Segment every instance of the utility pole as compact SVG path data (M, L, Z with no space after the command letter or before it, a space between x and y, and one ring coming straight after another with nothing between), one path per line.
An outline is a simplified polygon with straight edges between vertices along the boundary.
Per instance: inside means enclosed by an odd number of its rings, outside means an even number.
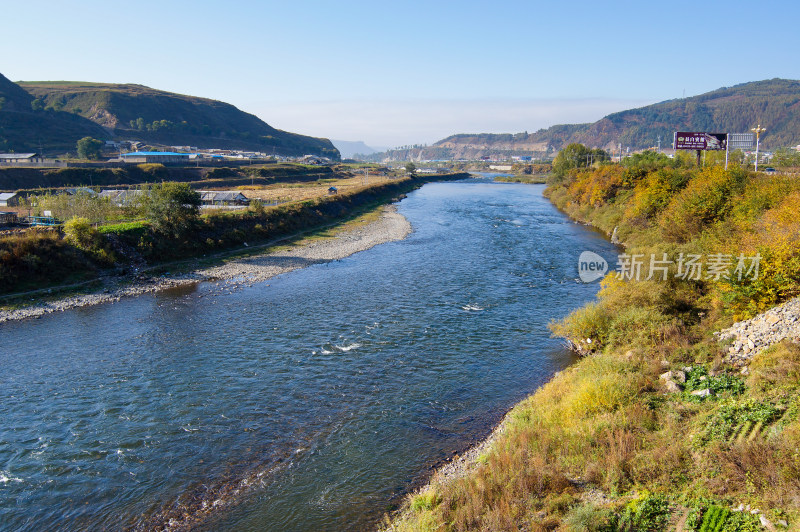
M759 146L760 134L766 131L766 129L761 127L760 124L755 128L750 129L756 134L756 145L755 168L756 173L758 170L759 150Z
M661 135L658 135L658 152L660 155L661 151Z
M725 168L726 172L728 170L729 156L729 152L730 134L726 134L726 141L725 162Z

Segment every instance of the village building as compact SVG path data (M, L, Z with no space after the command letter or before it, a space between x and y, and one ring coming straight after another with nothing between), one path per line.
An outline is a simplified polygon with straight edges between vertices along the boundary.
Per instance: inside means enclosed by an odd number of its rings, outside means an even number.
M15 192L10 193L0 193L0 207L6 207L19 206L21 198L19 194Z
M144 191L140 190L112 189L105 190L102 190L97 196L102 199L108 199L113 204L120 207L129 206L135 204L144 193Z
M64 189L64 192L68 195L72 196L80 194L90 196L95 198L98 194L94 190L88 187L73 187Z
M26 163L42 162L43 158L37 153L0 153L0 164L7 163L9 164Z
M245 206L249 204L250 200L240 192L236 191L221 191L199 190L197 191L201 196L201 205L205 207L228 207Z
M121 158L127 163L187 163L190 159L190 153L164 152L138 152L134 152L121 154Z

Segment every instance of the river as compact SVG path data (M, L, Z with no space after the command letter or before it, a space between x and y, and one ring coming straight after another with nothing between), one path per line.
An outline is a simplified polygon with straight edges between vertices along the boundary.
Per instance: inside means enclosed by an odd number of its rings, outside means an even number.
M614 247L594 231L570 221L542 196L543 186L475 181L427 184L397 205L415 229L406 240L381 245L336 262L316 264L253 286L233 289L212 283L0 325L0 405L0 530L152 529L168 525L220 530L352 530L371 526L435 466L485 436L508 409L573 360L546 326L593 297L598 286L577 281L577 258L583 249L613 257Z

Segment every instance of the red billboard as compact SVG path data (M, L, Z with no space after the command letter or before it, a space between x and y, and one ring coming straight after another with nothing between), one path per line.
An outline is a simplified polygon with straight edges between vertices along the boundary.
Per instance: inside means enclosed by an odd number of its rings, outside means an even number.
M674 144L675 149L690 150L725 150L727 142L727 133L686 132L676 132Z

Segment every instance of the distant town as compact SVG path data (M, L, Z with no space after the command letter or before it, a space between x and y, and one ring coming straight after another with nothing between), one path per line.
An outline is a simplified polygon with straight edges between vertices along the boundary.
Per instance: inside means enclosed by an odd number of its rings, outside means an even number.
M295 162L307 164L326 164L332 162L330 158L314 155L307 155L295 157L268 154L260 152L230 149L203 149L193 146L174 146L154 148L140 141L105 141L101 154L101 158L95 161L83 161L66 158L46 158L39 152L19 153L0 153L0 164L39 167L63 168L70 167L111 167L115 165L151 163L187 165L206 165L218 163L243 163L250 164L270 162Z

